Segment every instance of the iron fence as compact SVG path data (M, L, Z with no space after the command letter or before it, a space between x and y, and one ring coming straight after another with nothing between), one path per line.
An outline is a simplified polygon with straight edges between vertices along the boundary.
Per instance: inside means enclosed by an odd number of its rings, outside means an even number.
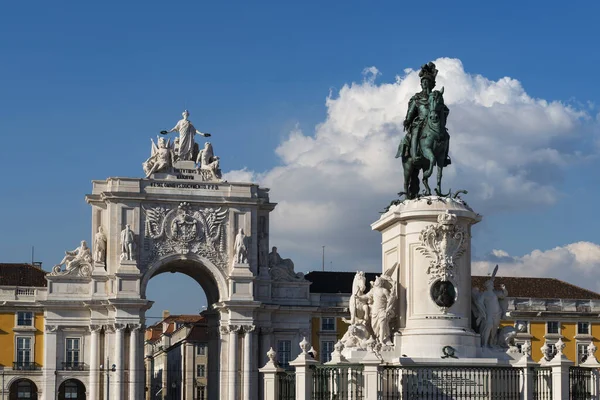
M364 381L363 372L363 365L346 364L344 365L320 365L312 366L313 371L313 389L312 400L363 400L363 394Z
M288 370L277 373L277 379L278 391L279 395L278 400L295 400L295 391L296 385L295 378L295 371L291 370Z
M552 400L552 371L550 367L532 367L533 383L533 400Z
M522 369L509 367L422 367L384 366L379 368L378 400L400 400L415 399L424 400L451 399L456 400L479 399L516 400L520 399L522 376Z
M595 376L591 368L573 366L569 368L569 396L570 400L578 400L593 399L593 389L595 385Z

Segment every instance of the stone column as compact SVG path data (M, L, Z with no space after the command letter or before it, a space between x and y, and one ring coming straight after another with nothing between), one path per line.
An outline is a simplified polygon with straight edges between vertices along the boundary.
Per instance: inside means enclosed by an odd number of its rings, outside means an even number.
M102 325L90 325L91 335L90 339L91 341L90 366L89 371L89 382L87 391L89 400L98 400L99 392L99 385L100 379L99 372L99 368L102 363L99 360L99 336L102 329Z
M56 350L57 346L57 334L58 326L54 325L45 325L44 348L44 364L43 368L44 384L43 395L45 400L55 400L55 393L57 393L56 381L57 361L57 354Z
M139 383L141 376L143 372L138 366L138 342L140 324L129 324L130 331L129 362L129 400L138 400L138 393Z
M112 399L116 400L120 400L123 398L124 354L124 330L127 325L121 324L115 324L115 338L114 359L114 363L116 366L114 383L110 389L111 391Z
M246 325L242 327L245 333L244 340L244 349L243 372L243 400L251 400L252 398L251 376L252 368L252 333L255 329L255 325Z
M229 341L228 345L229 347L228 355L229 379L228 396L228 400L237 400L237 388L238 384L237 380L238 366L238 332L241 326L237 325L229 325Z

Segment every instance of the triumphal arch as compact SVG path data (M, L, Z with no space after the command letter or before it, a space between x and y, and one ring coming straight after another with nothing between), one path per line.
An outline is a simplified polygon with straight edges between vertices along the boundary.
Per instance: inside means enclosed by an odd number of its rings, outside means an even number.
M132 178L116 177L95 181L86 201L91 207L91 246L84 241L75 250L66 252L64 258L48 276L48 298L44 303L46 312L45 379L44 397L50 399L63 375L49 376L58 369L66 337L81 337L85 369L68 371L85 384L88 400L138 400L145 397L143 339L145 311L153 304L146 296L146 287L152 277L165 272L181 272L195 279L204 289L210 308L206 313L210 333L208 347L209 360L208 393L210 399L256 399L258 395L258 368L264 364L267 350L273 345L273 334L280 326L296 339L311 330L305 314L295 316L293 311L276 314L281 304L309 305L309 282L294 270L293 263L269 252L269 215L276 205L269 200L269 191L255 184L227 182L222 179L219 157L215 156L210 141L200 147L194 140L196 134L211 136L196 130L188 119L187 110L173 130L180 134L170 137L166 131L152 144L151 155L142 165L145 177ZM163 288L177 297L177 287Z

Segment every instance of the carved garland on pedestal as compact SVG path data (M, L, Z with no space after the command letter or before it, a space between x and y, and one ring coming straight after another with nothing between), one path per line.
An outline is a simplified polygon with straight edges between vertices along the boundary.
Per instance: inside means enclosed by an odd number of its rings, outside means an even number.
M447 211L445 213L438 215L437 224L429 226L422 230L420 236L420 240L421 244L416 249L428 258L430 262L426 272L429 276L430 291L431 298L441 310L445 313L454 303L457 296L455 280L458 276L458 272L455 263L466 251L466 244L467 234L464 229L457 225L457 216Z
M193 207L188 203L183 202L176 208L170 209L160 206L144 209L146 219L144 245L148 255L146 261L150 263L159 258L171 254L198 254L209 259L224 271L226 271L228 262L227 258L225 229L228 210L220 208L206 208L202 209Z

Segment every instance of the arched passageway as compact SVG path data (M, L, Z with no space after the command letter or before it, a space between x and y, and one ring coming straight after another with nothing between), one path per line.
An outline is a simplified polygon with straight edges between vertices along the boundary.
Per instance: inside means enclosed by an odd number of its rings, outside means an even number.
M164 323L158 330L167 329L171 336L169 349L161 349L160 334L153 338L155 344L147 344L145 349L147 374L146 379L146 392L159 393L158 397L179 400L195 398L198 387L202 386L202 399L218 399L220 390L220 367L221 363L219 339L220 312L211 306L228 296L222 292L226 288L223 277L218 275L216 267L205 260L197 259L183 259L177 256L149 267L141 282L140 293L143 298L154 302L153 294L159 297L170 296L177 299L168 301L174 306L167 308L171 314L165 321L172 321L176 325ZM146 325L152 329L163 318L157 318L165 310L160 301L146 312ZM184 285L190 293L177 292L181 286L174 286L182 282L181 275L185 275L198 283L201 287ZM199 314L202 310L201 320L193 321L193 314ZM152 278L157 277L160 285L154 287ZM192 314L183 318L178 314ZM182 313L178 308L189 310ZM204 312L202 306L207 306ZM172 273L173 279L169 279Z
M37 391L37 387L34 382L28 379L19 379L12 383L9 390L9 400L37 400L38 395Z
M58 391L58 400L86 400L86 392L85 385L80 381L76 379L68 379L60 384Z

